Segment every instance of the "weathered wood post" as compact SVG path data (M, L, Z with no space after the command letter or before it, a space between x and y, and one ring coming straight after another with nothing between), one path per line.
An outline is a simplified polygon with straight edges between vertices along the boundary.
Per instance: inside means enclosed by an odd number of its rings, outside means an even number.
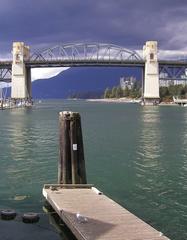
M3 100L1 99L0 105L0 109L3 110Z
M67 184L85 184L87 183L86 176L86 172L84 156L83 141L82 135L81 120L80 114L75 112L60 112L59 116L60 134L60 140L59 145L60 153L58 169L58 183Z

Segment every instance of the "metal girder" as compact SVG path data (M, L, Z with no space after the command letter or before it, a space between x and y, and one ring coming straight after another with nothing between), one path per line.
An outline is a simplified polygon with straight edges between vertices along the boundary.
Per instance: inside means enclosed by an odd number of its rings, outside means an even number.
M107 66L114 67L144 67L144 62L139 60L134 61L130 60L122 61L118 60L79 60L73 59L75 60L44 60L46 61L38 60L34 60L28 61L25 63L27 68L27 66L33 68L52 67L72 67L91 66L98 66L109 67Z
M7 68L9 69L5 68L3 69L2 67L0 70L0 82L11 82L11 76L12 72L11 69Z
M52 61L62 60L73 61L77 60L96 61L106 60L108 61L112 60L121 61L138 61L142 60L142 59L137 52L115 45L110 44L90 43L75 43L71 44L62 44L40 51L35 52L31 57L31 61Z
M179 66L165 65L160 65L159 68L159 78L162 80L187 80L187 76L186 74L187 70L187 66L181 66L177 65Z
M0 77L0 82L4 82L9 83L11 82L11 78L7 79L9 78L5 79L1 79Z
M7 60L9 61L5 60L7 61L0 61L0 69L7 69L11 70L12 68L12 60Z

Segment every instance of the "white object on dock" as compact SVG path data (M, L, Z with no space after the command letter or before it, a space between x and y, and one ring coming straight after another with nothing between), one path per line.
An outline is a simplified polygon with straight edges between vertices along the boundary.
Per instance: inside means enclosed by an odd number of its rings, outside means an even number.
M101 195L102 195L102 192L97 189L98 188L93 187L91 188L96 194Z
M79 213L76 213L76 217L79 223L84 223L88 222L88 219Z

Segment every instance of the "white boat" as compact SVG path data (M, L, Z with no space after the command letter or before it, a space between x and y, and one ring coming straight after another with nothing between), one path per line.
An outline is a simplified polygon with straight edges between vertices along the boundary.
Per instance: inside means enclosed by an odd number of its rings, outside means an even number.
M173 98L174 103L175 103L182 106L187 106L187 99L179 99L177 96L176 99L174 95Z

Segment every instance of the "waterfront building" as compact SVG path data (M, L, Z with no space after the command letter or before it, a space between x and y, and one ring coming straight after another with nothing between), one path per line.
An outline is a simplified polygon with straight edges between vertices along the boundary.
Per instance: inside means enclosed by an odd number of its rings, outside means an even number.
M183 85L183 86L187 85L187 80L186 79L184 80L174 80L169 79L165 80L160 80L160 87L168 87L172 85Z
M134 85L135 81L136 83L136 78L132 76L128 77L126 77L122 76L121 78L120 76L120 87L124 90L127 86L128 89L132 89Z
M160 87L168 87L172 85L183 85L183 86L187 85L187 77L185 75L180 77L182 78L177 80L178 79L173 80L175 79L169 79L167 73L160 73L159 78L160 78L159 83Z

